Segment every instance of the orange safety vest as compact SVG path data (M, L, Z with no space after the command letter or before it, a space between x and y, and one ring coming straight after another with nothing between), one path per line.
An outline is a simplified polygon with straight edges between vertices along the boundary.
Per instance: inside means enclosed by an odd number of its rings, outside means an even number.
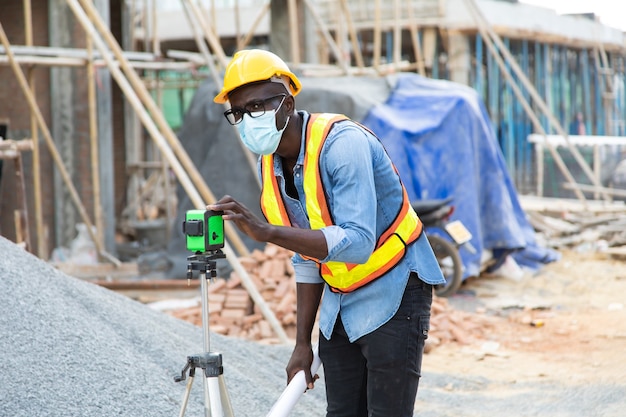
M403 258L407 246L419 237L423 229L423 225L411 206L404 186L401 184L403 192L403 203L394 221L379 237L375 249L366 263L356 264L331 261L322 264L317 258L305 257L318 263L321 276L334 292L348 293L357 289L388 272ZM315 230L334 225L325 196L319 168L319 157L328 134L334 124L347 119L344 115L323 113L311 115L306 128L306 149L303 170L305 201L311 229ZM274 155L262 156L261 167L262 179L261 208L268 222L274 225L291 226L274 170ZM394 170L398 173L394 165Z

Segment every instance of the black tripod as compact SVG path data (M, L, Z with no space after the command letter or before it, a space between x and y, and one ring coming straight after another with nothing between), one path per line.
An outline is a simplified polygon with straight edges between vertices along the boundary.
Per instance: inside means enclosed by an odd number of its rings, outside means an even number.
M193 270L199 271L201 282L202 322L204 337L204 353L188 356L187 362L180 375L174 378L176 383L186 379L188 370L189 376L179 416L183 417L187 406L195 374L196 368L202 368L205 374L204 389L205 417L234 417L233 411L223 377L222 353L210 352L208 297L207 288L207 280L216 277L216 259L225 258L224 254L219 250L201 253L188 257L187 280L193 279Z

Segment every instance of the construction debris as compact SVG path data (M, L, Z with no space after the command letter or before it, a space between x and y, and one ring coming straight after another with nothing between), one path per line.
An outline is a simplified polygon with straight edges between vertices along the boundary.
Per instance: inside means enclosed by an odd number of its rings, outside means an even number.
M583 251L593 251L610 252L608 248L617 248L626 245L626 205L621 201L611 203L595 201L583 203L571 200L550 198L522 197L521 202L532 226L537 232L538 239L546 246L557 249L572 248Z
M467 345L482 341L489 340L496 327L494 321L500 319L486 314L486 310L482 309L474 313L458 310L450 306L446 298L434 297L431 311L430 330L425 349L426 353L441 345L452 343L457 343L463 345Z

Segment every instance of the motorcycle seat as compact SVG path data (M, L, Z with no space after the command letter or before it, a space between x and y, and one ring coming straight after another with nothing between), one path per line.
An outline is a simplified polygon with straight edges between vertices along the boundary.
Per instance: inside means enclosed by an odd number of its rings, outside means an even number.
M446 197L448 198L440 199L418 200L411 203L412 206L418 215L425 215L434 211L440 208L449 204L453 199L453 197Z

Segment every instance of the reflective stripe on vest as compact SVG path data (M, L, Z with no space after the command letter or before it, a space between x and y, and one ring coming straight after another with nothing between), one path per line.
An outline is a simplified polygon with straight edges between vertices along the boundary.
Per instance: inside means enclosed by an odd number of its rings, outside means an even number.
M365 264L355 264L331 261L321 264L318 259L304 257L318 263L321 277L327 282L333 291L345 293L353 291L388 272L403 258L407 246L419 237L423 228L422 223L411 207L405 188L401 183L403 194L403 203L394 221L378 239L375 250ZM312 114L307 125L306 138L306 149L303 170L303 176L306 207L311 229L317 230L334 224L325 196L319 166L319 158L328 133L334 124L347 119L344 115L328 114ZM261 208L268 222L275 225L291 226L274 171L274 162L273 155L263 156L261 166L263 186L261 197ZM394 170L400 182L398 173L394 165Z

